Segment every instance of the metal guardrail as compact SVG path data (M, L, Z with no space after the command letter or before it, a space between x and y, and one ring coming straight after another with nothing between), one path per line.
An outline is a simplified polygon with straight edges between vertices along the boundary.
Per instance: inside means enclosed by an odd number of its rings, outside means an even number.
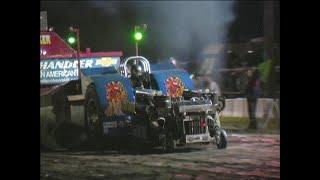
M234 71L241 71L252 70L256 70L259 68L257 67L246 67L244 68L226 68L218 69L217 71L221 72ZM279 72L280 72L280 66L275 66L275 70Z
M247 95L246 94L239 92L226 91L224 92L222 91L221 95L226 98L243 98ZM280 98L280 91L275 91L274 94L275 96L272 98ZM268 98L262 95L261 99L262 98Z

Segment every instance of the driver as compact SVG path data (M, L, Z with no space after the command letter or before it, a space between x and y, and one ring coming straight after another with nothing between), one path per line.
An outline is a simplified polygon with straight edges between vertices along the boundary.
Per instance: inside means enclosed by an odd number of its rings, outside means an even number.
M133 64L131 67L131 79L133 86L133 87L137 88L138 87L144 88L143 82L143 78L142 74L143 76L142 67L139 65Z

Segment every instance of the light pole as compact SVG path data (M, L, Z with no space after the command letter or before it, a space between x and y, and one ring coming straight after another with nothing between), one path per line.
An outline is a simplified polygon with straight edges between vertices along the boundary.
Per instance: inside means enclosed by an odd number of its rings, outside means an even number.
M136 34L135 37L136 41L135 44L136 52L136 56L138 56L138 40L136 38ZM135 26L134 28L135 34L138 28L138 26Z
M76 28L70 27L70 31L76 33L76 40L75 40L77 44L77 53L78 69L78 74L79 80L81 79L80 66L80 39L79 32L79 28ZM72 41L71 37L72 38L71 36L69 39L68 42L72 44L72 42L70 42L70 40ZM74 39L73 42L74 44Z
M142 27L137 25L135 25L134 30L135 47L136 51L136 56L138 56L138 51L139 49L138 44L141 39L142 41L143 35L143 31L144 33L147 28L147 25L145 24L143 24Z

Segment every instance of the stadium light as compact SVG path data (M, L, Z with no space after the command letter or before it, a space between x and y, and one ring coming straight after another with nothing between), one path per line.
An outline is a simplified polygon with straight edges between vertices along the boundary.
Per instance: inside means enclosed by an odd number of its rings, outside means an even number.
M134 33L134 38L136 41L140 41L143 37L142 33L138 31Z
M147 27L147 26L148 25L144 24L141 26L137 26L137 24L134 28L134 32L133 37L135 42L136 52L136 56L138 56L138 50L139 52L138 48L139 50L138 46L138 42L142 40L144 35L143 33L146 31Z
M72 36L68 37L68 43L72 45L75 43L76 43L76 38Z

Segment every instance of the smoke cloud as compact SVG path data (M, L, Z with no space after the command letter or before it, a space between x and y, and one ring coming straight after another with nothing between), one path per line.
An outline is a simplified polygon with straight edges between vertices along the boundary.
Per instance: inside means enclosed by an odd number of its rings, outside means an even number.
M103 10L105 14L110 15L118 15L119 13L119 4L118 2L114 2L110 1L109 2L101 1L89 1L92 5L92 6Z
M161 22L161 26L168 32L160 35L173 46L178 47L183 47L192 48L191 44L197 41L203 46L207 45L211 43L219 43L224 42L228 28L229 23L233 20L232 6L233 2L231 1L187 1L167 2L163 2L159 1L154 3L154 19L159 22Z
M127 18L129 18L128 22L133 22L137 24L148 24L148 38L145 45L141 51L145 50L146 54L151 51L160 56L155 58L174 57L179 61L185 61L194 62L197 64L202 64L201 71L206 72L210 72L214 66L220 67L223 66L223 54L218 53L210 57L205 57L203 51L210 45L221 44L226 41L229 25L233 22L234 18L233 9L234 1L157 1L153 2L149 1L112 2L94 1L92 3L95 7L102 8L108 15L112 14L116 14L123 11L131 11L135 15Z
M214 67L222 67L224 60L223 53L217 53L209 57L204 55L204 50L211 45L219 45L215 47L220 49L220 45L226 41L229 25L234 21L233 7L234 1L158 1L156 2L141 2L139 3L145 7L150 7L152 14L149 14L149 18L143 18L148 15L144 12L137 17L141 19L149 20L153 26L150 27L153 36L159 36L162 42L158 42L164 46L158 49L163 49L168 53L172 50L176 52L177 59L181 61L190 61L201 65L200 69L200 73L210 73ZM166 55L171 57L171 54Z

